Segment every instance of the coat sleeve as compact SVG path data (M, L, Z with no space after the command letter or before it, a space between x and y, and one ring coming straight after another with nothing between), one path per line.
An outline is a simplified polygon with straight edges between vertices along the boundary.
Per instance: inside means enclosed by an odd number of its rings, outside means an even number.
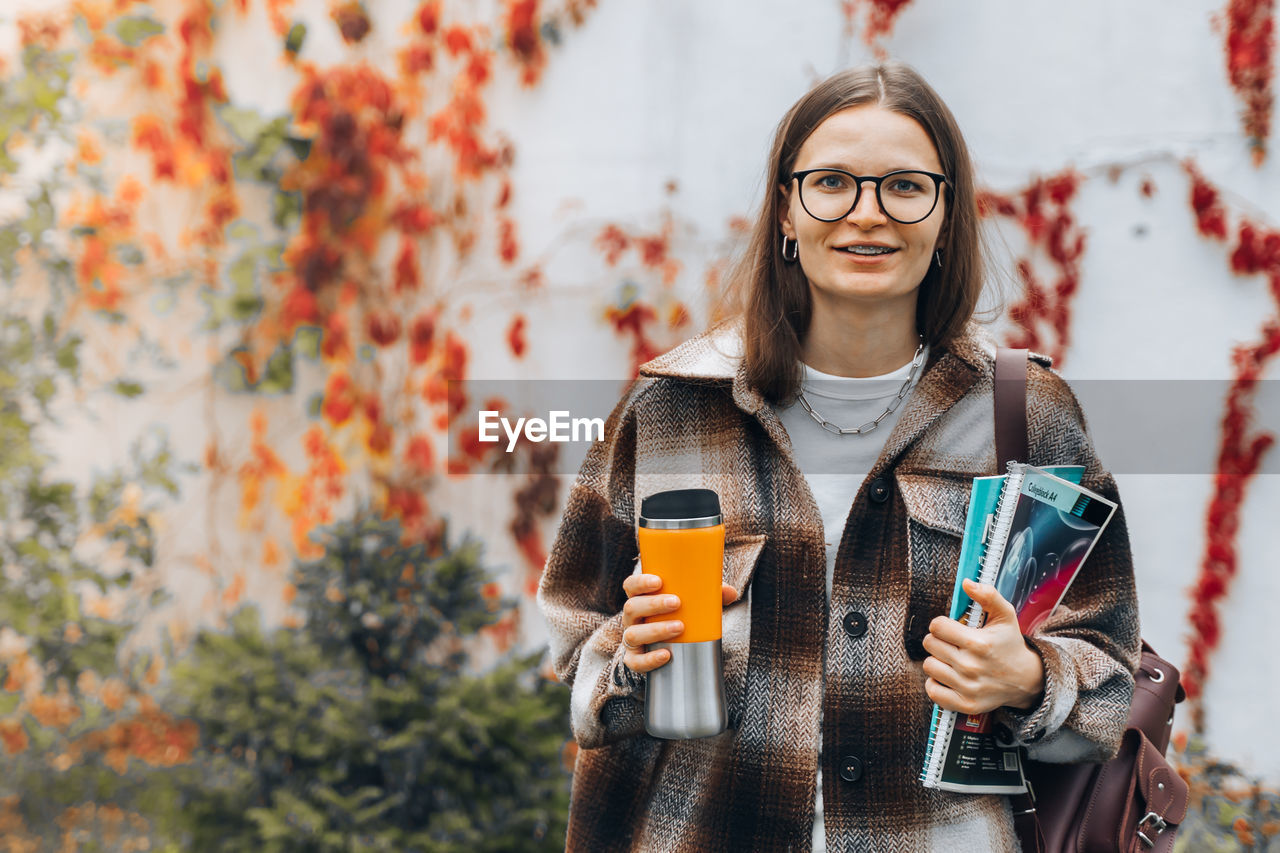
M634 524L635 401L638 393L634 385L607 420L603 440L593 444L574 482L539 585L537 600L549 626L552 661L556 676L571 688L571 726L577 743L584 748L595 748L644 731L642 698L643 678L622 664L622 608L627 597L621 585L637 564L638 548Z
M1095 452L1079 403L1064 381L1051 371L1033 365L1028 376L1028 425L1030 456L1035 465L1072 464L1084 465L1083 486L1118 504L1108 525L1054 614L1027 641L1043 660L1045 677L1044 694L1039 706L1024 712L1004 707L995 714L1034 760L1057 763L1106 760L1117 752L1127 721L1141 649L1141 636L1131 554L1124 512L1114 479L1102 466Z

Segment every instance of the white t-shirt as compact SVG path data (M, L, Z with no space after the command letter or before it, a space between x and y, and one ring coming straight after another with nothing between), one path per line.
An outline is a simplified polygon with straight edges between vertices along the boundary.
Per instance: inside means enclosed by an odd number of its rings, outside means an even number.
M885 445L887 438L907 404L909 392L893 412L885 417L873 431L857 435L840 435L822 428L797 401L790 407L774 407L790 438L794 457L813 494L822 518L826 561L826 589L829 600L832 589L835 559L854 497ZM801 388L811 407L827 421L843 428L860 426L878 417L898 394L911 369L911 362L890 373L875 377L853 378L826 374L805 365ZM819 768L813 840L813 853L824 853L826 848L822 803L822 776ZM926 346L921 367L914 376L912 387L919 379L929 354Z

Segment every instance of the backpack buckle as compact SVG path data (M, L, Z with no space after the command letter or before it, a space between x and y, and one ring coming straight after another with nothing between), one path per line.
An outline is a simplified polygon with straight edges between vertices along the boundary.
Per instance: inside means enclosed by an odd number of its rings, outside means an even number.
M1145 843L1147 847L1154 847L1155 842L1145 834L1144 830L1154 828L1154 835L1160 835L1168 826L1163 817L1154 812L1148 812L1139 822L1137 828L1138 837ZM1152 823L1150 827L1146 826L1148 822Z

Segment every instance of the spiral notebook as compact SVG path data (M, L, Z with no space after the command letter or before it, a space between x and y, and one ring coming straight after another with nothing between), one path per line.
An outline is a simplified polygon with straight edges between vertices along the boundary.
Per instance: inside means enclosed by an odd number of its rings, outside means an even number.
M984 618L983 610L962 591L964 578L995 585L1003 597L1014 605L1023 634L1031 634L1058 605L1115 511L1116 504L1078 485L1084 470L1078 466L1035 467L1014 462L1006 475L974 479L952 600L950 617L979 628ZM961 792L1006 794L1025 791L1018 748L998 741L988 715L963 715L934 706L921 781L925 787Z

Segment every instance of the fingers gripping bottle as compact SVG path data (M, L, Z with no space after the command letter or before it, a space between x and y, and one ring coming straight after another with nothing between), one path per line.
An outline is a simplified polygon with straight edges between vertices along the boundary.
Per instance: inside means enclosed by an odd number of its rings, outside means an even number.
M648 673L646 693L646 730L653 736L675 740L716 735L727 727L721 656L723 555L725 532L717 493L707 489L685 489L657 493L642 500L637 536L643 572L662 578L661 593L678 595L682 606L673 613L651 618L655 621L681 620L685 630L669 642L650 644L649 650L667 648L672 656L667 663Z

